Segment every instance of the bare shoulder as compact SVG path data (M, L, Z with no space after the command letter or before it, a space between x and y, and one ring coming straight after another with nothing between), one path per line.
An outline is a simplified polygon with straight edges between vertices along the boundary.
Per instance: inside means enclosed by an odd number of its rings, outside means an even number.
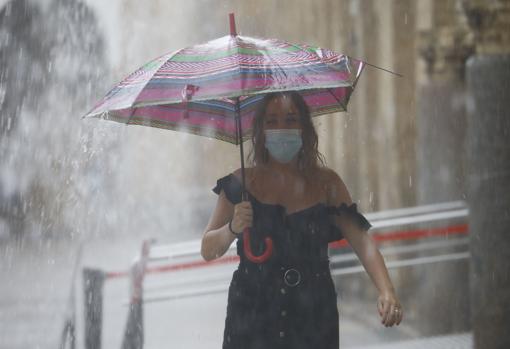
M255 172L255 168L249 168L245 167L245 179L247 183L251 183L253 181ZM241 168L239 168L232 172L234 176L238 178L240 182L242 179L242 172Z
M251 176L253 174L254 168L246 167L244 168L245 172L245 176ZM243 177L242 176L242 170L243 169L239 168L232 172L232 173L239 178Z
M332 169L328 167L321 167L318 174L319 175L319 179L324 185L329 187L340 182L343 182L339 175Z
M333 205L338 205L342 203L350 204L352 203L352 199L346 185L341 177L337 172L330 168L325 167L320 170L321 181L325 184L324 185L327 191L328 200L328 204Z

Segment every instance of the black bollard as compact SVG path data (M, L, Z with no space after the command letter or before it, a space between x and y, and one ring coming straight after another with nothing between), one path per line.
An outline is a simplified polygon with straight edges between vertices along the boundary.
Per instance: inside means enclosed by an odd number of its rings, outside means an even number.
M132 301L129 306L129 310L128 317L121 348L124 349L143 349L144 341L143 314L143 302L140 298Z
M85 268L83 271L85 319L85 349L101 349L101 343L102 317L103 299L103 288L105 276L101 270Z
M131 298L129 311L121 349L143 349L144 343L143 309L143 283L146 271L146 267L149 257L150 247L152 240L145 240L142 245L141 257L135 261L130 270Z

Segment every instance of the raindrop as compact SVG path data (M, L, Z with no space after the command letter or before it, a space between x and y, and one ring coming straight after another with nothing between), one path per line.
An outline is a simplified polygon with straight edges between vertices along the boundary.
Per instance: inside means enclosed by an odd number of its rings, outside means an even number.
M11 16L11 12L12 8L11 9L12 3L11 2L7 3L7 4L5 8L5 16L7 17Z
M412 185L412 176L409 176L409 187L412 187L413 183Z

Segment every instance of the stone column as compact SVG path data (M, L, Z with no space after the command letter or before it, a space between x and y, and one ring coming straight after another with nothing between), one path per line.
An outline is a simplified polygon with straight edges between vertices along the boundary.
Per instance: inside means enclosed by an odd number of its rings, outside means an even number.
M467 158L469 219L471 260L470 285L472 322L475 348L491 349L510 347L510 271L508 264L510 257L510 239L508 235L510 228L510 102L509 96L510 66L510 2L463 1L462 4L468 21L475 35L476 54L469 59L466 70L467 79L468 111L466 146Z
M453 1L426 0L418 2L417 12L425 15L418 17L417 27L418 35L418 48L421 58L417 78L417 118L416 122L417 136L416 152L417 160L417 204L427 204L464 199L464 171L462 158L464 153L463 145L465 137L464 74L464 63L473 50L467 28L458 22L458 11Z
M421 59L417 62L418 66L416 78L417 83L416 152L417 180L415 182L418 205L430 204L463 199L465 190L463 161L466 120L464 103L465 83L463 77L465 62L472 49L468 28L459 19L459 11L454 1L432 0L417 1L417 48ZM417 327L422 335L426 336L469 331L469 296L467 290L469 269L466 262L444 262L434 270L429 267L416 267L411 272L415 281L414 297L418 301L410 303L409 313L418 314ZM426 254L430 252L421 252L417 255Z
M403 74L402 78L391 76L395 91L394 96L396 111L396 122L395 126L397 154L397 162L396 166L400 205L404 207L416 206L416 192L415 188L416 168L416 105L415 101L416 95L416 79L415 75L417 55L416 48L416 39L415 26L416 18L422 15L416 11L417 2L405 0L396 0L394 4L393 26L394 44L395 53L393 66L396 72Z
M319 146L326 158L328 166L336 171L340 176L344 177L346 150L343 141L346 130L344 126L347 121L347 113L338 113L333 115L322 116L321 127L317 130L323 134L319 134ZM329 44L327 47L337 52L348 55L350 51L347 40L348 35L348 31L352 24L347 5L345 1L328 1L327 15L329 26L329 31L327 34Z
M370 67L366 67L357 85L350 103L351 105L346 122L348 128L344 138L345 148L348 156L345 162L346 167L345 171L352 183L351 194L354 200L361 200L360 209L365 212L380 209L379 164L380 159L376 155L379 141L377 137L378 131L375 121L378 115L377 101L379 97L376 80L378 72ZM372 62L378 57L379 43L377 36L379 26L378 15L372 1L363 2L351 0L349 4L352 26L349 35L351 50L355 58L362 59Z

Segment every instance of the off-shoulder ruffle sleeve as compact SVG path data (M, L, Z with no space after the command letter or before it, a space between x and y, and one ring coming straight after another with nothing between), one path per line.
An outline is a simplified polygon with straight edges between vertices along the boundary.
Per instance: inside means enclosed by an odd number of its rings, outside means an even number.
M356 202L349 205L345 204L347 203L343 203L338 206L332 206L328 207L329 213L341 216L345 215L353 219L356 224L362 229L367 230L371 228L372 226L369 221L365 217L365 216L358 211Z
M241 193L242 189L238 179L234 178L234 174L230 174L225 176L217 180L216 186L212 189L215 193L219 195L223 189L228 200L233 204L238 204L241 200Z

